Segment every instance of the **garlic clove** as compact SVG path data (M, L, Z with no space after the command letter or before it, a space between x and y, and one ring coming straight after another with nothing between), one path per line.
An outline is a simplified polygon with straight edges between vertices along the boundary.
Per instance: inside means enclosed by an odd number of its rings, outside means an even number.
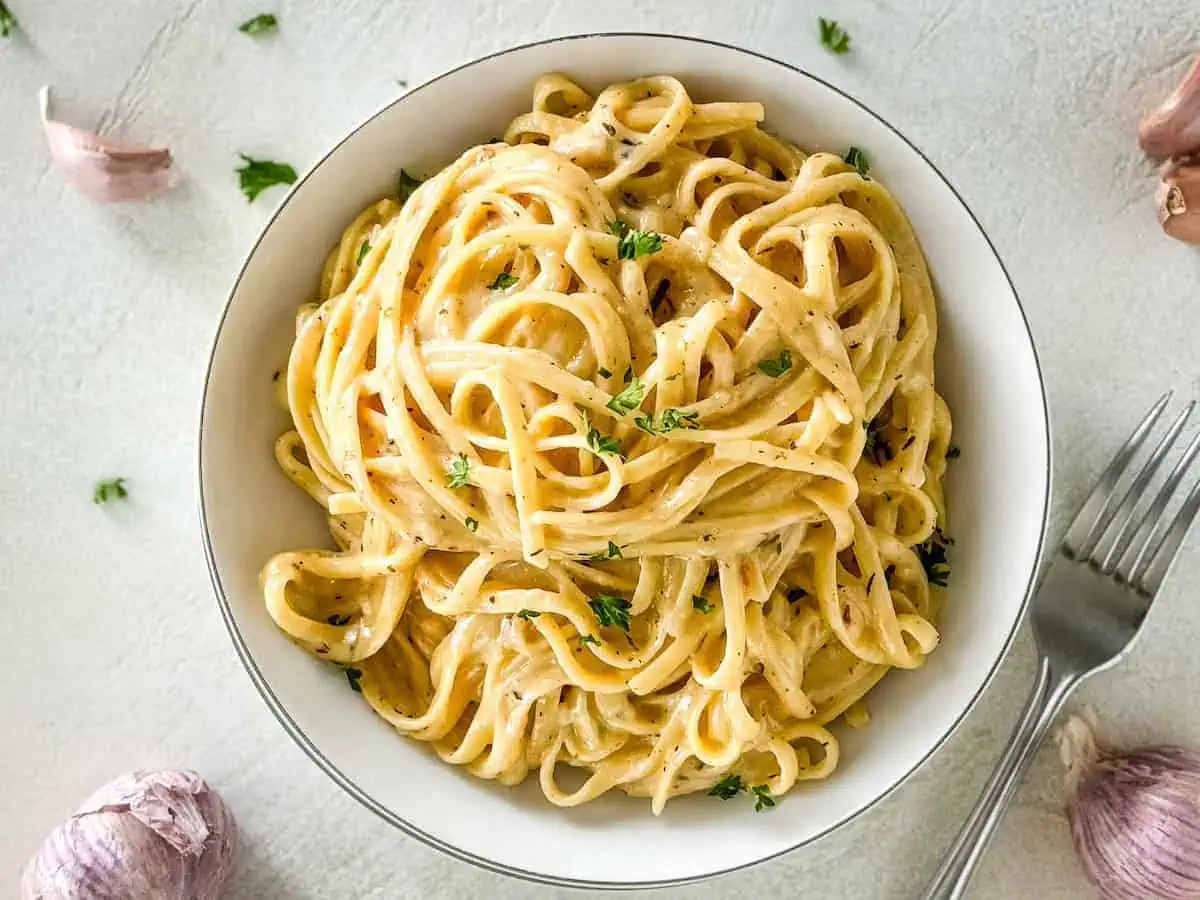
M141 148L108 141L93 133L50 118L50 89L47 85L39 93L42 122L52 159L72 183L88 197L103 202L117 202L147 200L170 189L178 180L170 151L166 149Z
M1200 160L1191 163L1187 161L1173 162L1165 166L1161 179L1156 190L1156 199L1160 224L1168 235L1189 244L1200 245Z
M1156 160L1189 155L1200 151L1200 56L1196 57L1184 78L1171 94L1159 107L1144 118L1139 128L1139 141L1145 153Z

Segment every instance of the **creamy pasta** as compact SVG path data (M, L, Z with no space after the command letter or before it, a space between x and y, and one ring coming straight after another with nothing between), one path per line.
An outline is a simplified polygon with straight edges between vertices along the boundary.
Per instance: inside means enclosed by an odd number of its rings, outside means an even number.
M916 669L936 646L935 599L945 581L942 488L951 424L934 384L935 304L923 256L904 214L880 183L830 152L809 154L759 128L765 110L755 102L695 102L676 79L662 75L610 86L594 97L563 75L538 79L531 111L511 121L503 140L470 149L404 199L381 199L352 222L324 265L318 301L302 306L284 383L293 425L275 451L283 471L325 509L337 549L282 552L262 572L267 608L279 627L307 652L343 667L379 717L477 776L515 785L534 773L551 803L570 807L616 789L650 799L655 814L676 794L755 792L762 807L803 780L827 778L839 762L834 719L859 727L869 719L863 697L893 667Z

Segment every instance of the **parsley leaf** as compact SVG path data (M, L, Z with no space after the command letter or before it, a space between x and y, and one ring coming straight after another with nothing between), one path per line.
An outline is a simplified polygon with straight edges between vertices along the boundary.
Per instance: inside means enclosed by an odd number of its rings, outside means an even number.
M530 609L522 609L517 614L518 618L529 620L538 617L541 613L538 611Z
M359 249L356 260L356 267L361 266L365 257L371 248L369 241L364 240Z
M468 486L469 462L465 454L460 453L451 461L451 465L446 477L445 486L451 488L456 488Z
M591 561L606 561L615 558L624 558L620 546L609 540L606 551L592 555L590 558Z
M623 458L623 452L620 442L616 439L610 436L602 435L597 428L592 428L588 431L587 440L589 447L598 453L606 453L617 456L619 458Z
M715 796L725 800L731 799L745 789L741 777L735 774L726 776L716 783L707 793L710 796Z
M468 516L465 520L464 524L468 531L473 533L477 532L479 524L477 519Z
M864 421L864 427L866 431L866 439L863 451L863 456L880 466L894 457L894 452L882 432L882 425L878 419L868 422Z
M659 252L663 245L663 236L657 232L647 231L632 228L627 224L618 220L608 222L609 229L618 239L618 258L624 260L633 260L640 256L653 254Z
M589 601L589 605L596 616L601 626L616 626L627 632L629 631L629 610L632 604L628 600L615 596L602 594Z
M346 668L344 671L350 686L356 693L363 693L359 682L362 676L361 670L354 668Z
M326 620L328 624L336 626L344 626L351 620L351 616L347 614L334 614L329 616Z
M238 30L243 33L249 35L256 35L268 32L272 32L276 30L278 26L278 21L276 15L269 13L264 13L256 16L242 23L238 26Z
M677 408L665 408L661 418L661 424L656 425L653 416L635 417L635 424L640 428L650 434L662 434L679 429L690 430L699 429L701 426L698 421L699 412L683 412Z
M3 2L0 0L0 37L8 38L14 30L18 29L18 23L15 17Z
M600 642L594 635L580 635L580 647L585 646L588 644L594 644L598 645Z
M597 371L600 376L604 378L608 378L612 376L612 372L606 368L600 366Z
M924 569L930 585L941 587L947 587L951 569L947 560L947 548L954 542L944 534L940 528L936 528L928 540L916 546L915 551Z
M606 404L607 408L620 415L626 415L639 407L644 397L645 391L644 385L638 377L632 376L624 388Z
M239 154L246 164L237 170L241 190L249 202L253 202L263 191L275 185L284 184L294 184L297 179L297 173L290 165L268 160L256 160L244 154Z
M102 480L95 485L93 495L93 502L98 505L116 499L126 499L128 495L124 477Z
M950 460L955 459L961 456L961 450L959 447L951 445L947 450L945 454L945 459Z
M776 806L776 801L769 791L766 785L758 785L751 788L751 789L756 798L755 811L758 812L766 808L772 808Z
M870 162L865 152L861 149L855 146L851 146L846 153L843 160L849 165L853 166L860 177L869 180L868 175L870 168Z
M820 43L836 55L842 55L848 52L850 48L850 35L834 20L830 20L820 17L819 21Z
M705 597L698 595L692 595L692 602L693 608L703 614L707 614L713 611L715 607Z
M404 169L401 169L397 179L396 192L402 206L423 182L423 179L417 178L408 174Z
M778 378L792 368L792 356L790 350L786 348L782 350L777 358L760 361L757 366L758 370L769 377Z
M518 279L507 272L500 272L489 286L489 289L494 291L507 289L518 283Z

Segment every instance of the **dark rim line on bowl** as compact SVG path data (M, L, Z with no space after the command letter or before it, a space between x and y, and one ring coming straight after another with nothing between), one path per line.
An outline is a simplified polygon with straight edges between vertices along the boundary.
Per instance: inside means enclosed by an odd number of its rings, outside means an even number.
M614 890L631 890L685 885L741 871L778 858L817 841L853 821L892 794L948 742L980 700L1005 659L1026 616L1029 600L1038 576L1046 538L1053 464L1049 411L1043 374L1029 321L1010 276L986 231L953 185L917 146L889 123L844 90L800 68L758 52L707 38L649 32L594 32L533 41L473 59L427 80L369 116L319 159L292 188L266 224L245 259L226 301L211 349L202 394L198 449L198 504L207 565L223 619L239 657L260 696L285 730L318 767L354 799L402 832L454 858L492 872L546 885ZM722 48L770 62L810 79L854 104L895 134L938 175L982 235L1007 282L1028 336L1038 378L1046 437L1047 475L1041 516L1042 522L1033 566L1016 619L994 664L961 714L934 746L890 787L823 831L786 849L737 866L697 875L643 882L607 882L557 877L519 869L454 847L412 825L367 794L323 755L285 710L253 660L237 626L217 571L205 510L203 482L203 440L208 391L218 344L232 303L249 263L268 231L296 193L319 167L370 123L414 92L484 61L539 46L577 40L638 37L686 41Z

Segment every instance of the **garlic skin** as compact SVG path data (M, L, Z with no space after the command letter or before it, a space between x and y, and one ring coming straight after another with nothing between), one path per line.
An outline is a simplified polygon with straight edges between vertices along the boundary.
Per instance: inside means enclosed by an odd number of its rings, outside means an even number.
M1160 224L1168 235L1189 244L1200 245L1200 158L1193 161L1174 161L1166 165L1156 191L1156 201Z
M1086 873L1102 900L1197 900L1200 896L1200 754L1178 746L1148 747L1122 752L1096 741L1092 722L1075 715L1060 732L1060 754L1068 767L1067 784L1069 795L1067 810L1072 837Z
M121 202L146 200L165 192L178 181L170 150L134 147L105 140L97 135L53 119L50 115L50 88L46 85L39 93L42 123L52 158L67 178L86 196L101 202Z
M1198 56L1182 81L1165 101L1144 119L1139 127L1139 141L1146 154L1156 160L1190 155L1200 151L1200 56Z
M75 813L48 836L23 873L21 900L217 900L234 870L238 832L232 814L221 798L194 771L132 771L99 788Z

